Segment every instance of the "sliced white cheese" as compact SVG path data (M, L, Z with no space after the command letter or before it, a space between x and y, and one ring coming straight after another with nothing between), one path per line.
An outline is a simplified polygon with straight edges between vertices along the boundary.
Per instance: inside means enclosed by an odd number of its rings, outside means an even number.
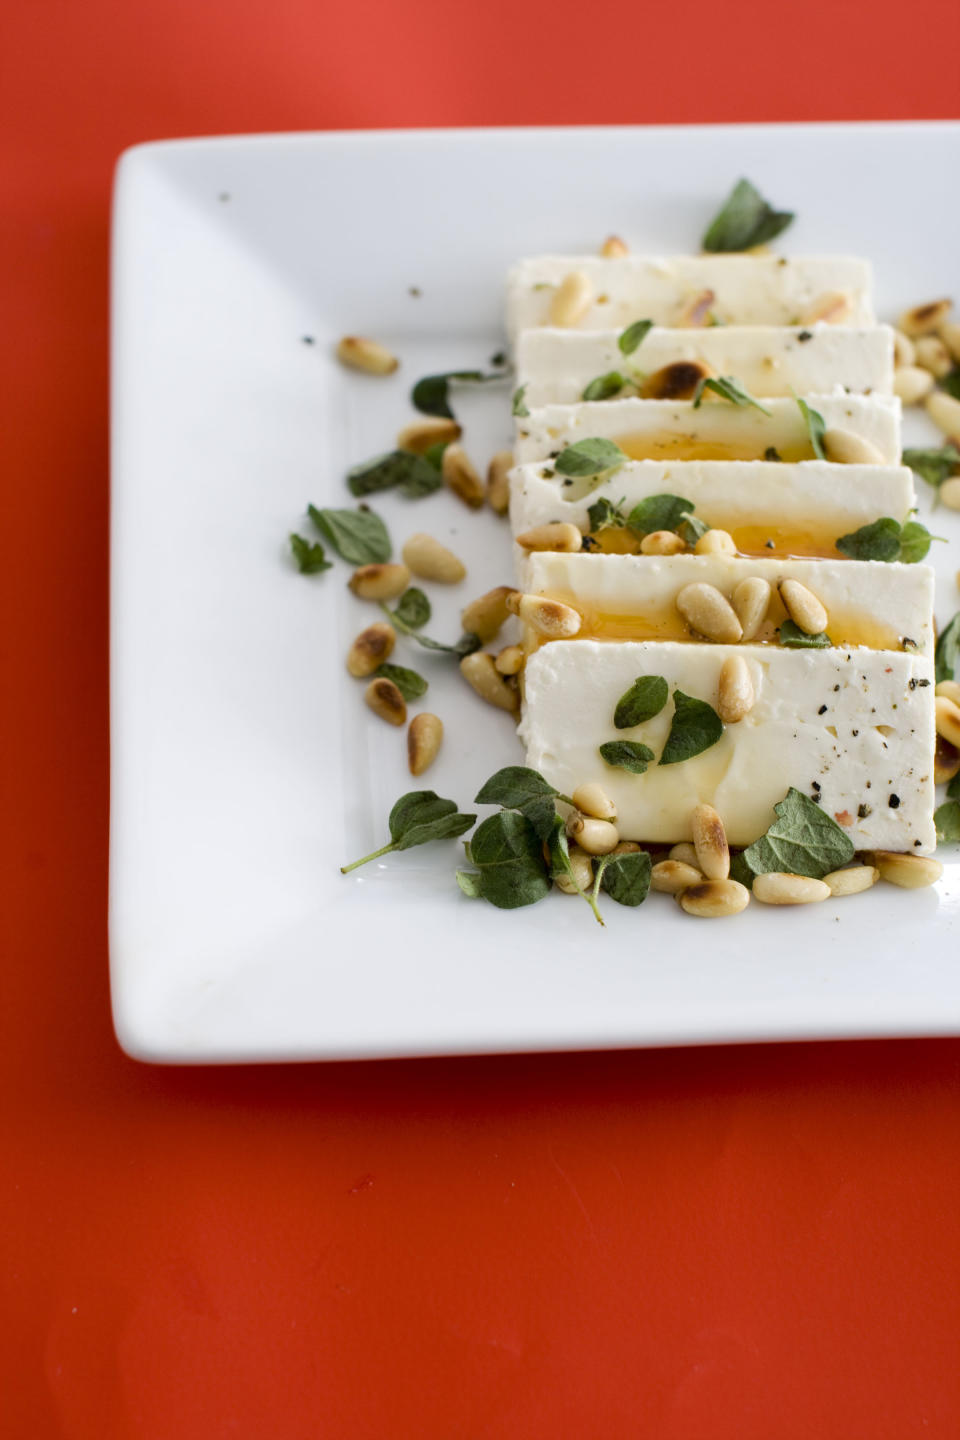
M593 298L576 329L620 329L644 317L664 327L689 324L684 311L707 290L713 292L708 313L714 323L733 325L800 325L811 322L817 301L839 292L850 298L850 312L844 323L863 326L874 323L871 267L867 261L851 257L786 257L734 254L666 257L543 256L522 260L508 273L507 326L512 341L522 330L549 324L552 299L565 277L576 270L588 276Z
M691 813L698 802L712 804L722 817L731 844L743 847L758 838L774 820L774 807L792 786L813 799L844 828L856 848L925 853L934 850L932 757L935 737L931 662L914 655L672 644L605 644L557 641L532 655L526 665L524 713L520 729L529 764L565 795L583 783L598 782L615 802L621 838L672 843L691 839ZM740 722L726 726L720 741L696 757L637 775L606 765L597 747L611 740L635 740L650 746L658 760L671 725L674 688L716 706L720 667L735 652L747 660L756 696L752 711ZM639 675L663 675L672 695L662 713L638 727L617 731L612 721L617 702Z
M525 591L549 596L574 606L583 615L583 638L687 641L695 637L676 609L676 596L683 587L696 581L713 585L728 599L739 582L751 576L763 576L773 586L773 599L764 630L758 631L757 640L775 642L775 629L786 615L775 589L781 579L799 580L821 601L828 614L827 632L834 644L896 652L906 639L911 650L929 657L933 652L933 571L929 566L839 559L756 558L722 555L633 556L629 555L533 553L522 563L520 583ZM537 644L537 638L529 633L527 644Z
M917 502L912 472L905 467L839 465L816 461L800 463L699 461L679 462L643 461L627 463L607 478L576 480L569 484L547 464L537 463L517 467L511 474L510 518L514 535L553 521L570 521L585 532L590 530L588 508L603 497L627 514L639 501L657 494L673 494L691 502L697 516L711 526L731 532L741 551L753 552L760 546L782 554L830 554L837 538L887 515L902 522Z
M515 453L518 464L549 458L570 443L593 436L614 440L631 458L677 460L707 459L760 460L769 446L774 448L782 460L791 462L815 458L802 412L794 399L770 398L763 402L765 410L711 398L695 409L692 402L629 399L541 407L518 419ZM886 466L900 463L901 401L894 396L810 395L807 403L823 417L826 427L846 430L868 441Z
M755 397L824 394L837 390L858 394L891 394L893 385L893 330L888 326L848 328L819 322L806 328L722 326L692 329L653 328L629 357L620 352L617 330L589 331L549 328L525 330L517 339L515 357L518 384L525 386L524 401L529 409L552 403L577 403L592 380L614 372L636 382L675 362L701 362L715 375L733 376Z

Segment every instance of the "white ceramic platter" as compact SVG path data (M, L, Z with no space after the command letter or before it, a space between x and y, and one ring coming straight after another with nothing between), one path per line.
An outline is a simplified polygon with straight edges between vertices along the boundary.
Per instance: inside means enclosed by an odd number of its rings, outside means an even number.
M642 252L689 252L730 185L742 174L800 217L781 242L785 253L851 252L873 258L881 318L922 300L959 291L957 193L943 178L960 172L960 126L909 125L328 134L189 141L140 147L123 157L117 183L114 251L111 959L116 1032L130 1055L165 1062L362 1057L955 1032L960 1018L960 859L951 854L935 892L907 892L881 885L866 895L786 913L756 905L735 922L697 923L660 895L633 911L608 902L605 932L580 901L559 896L509 914L461 896L452 878L460 847L450 842L404 853L343 879L337 865L384 843L389 806L402 791L426 784L468 808L480 783L501 764L523 762L510 719L476 701L450 663L404 647L395 657L430 676L429 706L447 725L442 757L421 782L406 773L404 734L373 716L343 666L346 645L373 613L346 590L347 566L307 579L291 568L287 533L309 533L305 504L350 504L343 477L348 465L387 449L410 411L409 386L425 372L481 365L502 345L503 275L516 256L593 251L611 230ZM463 602L512 574L506 523L441 494L419 502L376 497L397 548L416 529L448 539L470 567L461 593L430 586L436 635L454 639ZM456 396L468 448L481 463L511 438L506 387ZM400 373L384 381L346 373L330 355L342 333L376 334L403 358ZM959 606L960 514L937 510L940 624ZM937 442L923 419L909 421L908 438Z

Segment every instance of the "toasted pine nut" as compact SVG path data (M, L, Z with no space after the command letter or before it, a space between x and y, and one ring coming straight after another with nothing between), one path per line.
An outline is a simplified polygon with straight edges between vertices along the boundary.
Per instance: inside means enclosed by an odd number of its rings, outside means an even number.
M575 788L571 797L574 805L583 815L602 820L615 821L617 817L616 806L599 784L590 781Z
M575 811L568 818L566 824L567 835L576 841L584 851L591 855L603 855L612 852L619 841L619 835L615 825L609 821L581 815Z
M732 536L725 530L712 528L705 532L695 543L693 551L697 554L737 554L737 547Z
M640 398L668 400L686 400L694 398L700 382L716 373L711 368L701 361L675 361L664 366L647 376L640 387Z
M715 586L702 582L696 582L681 588L676 597L677 608L694 630L708 639L721 643L737 643L742 637L742 626L729 602Z
M960 323L945 321L938 326L938 333L954 360L960 362Z
M593 885L594 876L591 856L577 846L570 846L569 855L573 876L563 873L555 877L554 883L561 892L567 894L577 894L589 889Z
M693 844L689 842L683 842L673 845L669 852L669 858L699 869L698 858Z
M733 608L742 626L742 637L745 642L752 640L765 620L772 595L772 588L768 581L758 576L752 576L738 583L733 592L732 599Z
M750 891L739 882L729 879L717 880L706 880L694 883L677 895L679 903L686 913L703 918L721 918L741 913L750 902Z
M620 840L614 849L613 854L618 854L639 853L643 847L637 842Z
M952 780L956 774L960 773L960 750L938 735L936 739L933 770L935 785L944 784Z
M485 487L475 467L460 443L448 444L443 453L441 465L443 479L448 488L470 508L478 509L483 506L485 499Z
M818 634L826 630L828 622L827 611L817 597L804 585L793 579L783 579L779 585L780 597L790 617L798 627L807 634Z
M777 905L796 905L826 900L831 894L830 887L822 880L784 872L771 872L757 875L752 885L754 898L764 904Z
M413 574L421 578L441 583L456 584L464 579L467 571L460 559L431 535L420 532L410 537L403 546L402 554L404 561Z
M913 341L900 330L893 328L894 364L896 368L907 366L913 366L916 362L916 353Z
M583 319L593 300L593 287L589 276L583 271L572 271L565 276L553 296L549 313L549 322L552 326L567 328L576 326Z
M832 896L836 898L860 893L872 887L879 880L879 873L875 866L864 864L858 864L853 866L831 872L825 876L823 883L827 885Z
M569 522L550 522L533 528L516 536L516 542L526 551L572 553L581 550L583 536L578 527Z
M415 777L426 771L433 762L439 750L443 736L443 724L439 717L429 712L423 712L416 715L410 722L407 738L409 771Z
M855 433L838 427L833 427L825 431L822 438L822 446L828 460L835 463L856 464L884 464L883 456L872 443Z
M741 655L732 655L724 661L719 674L717 711L724 723L730 724L739 722L751 711L755 702L755 693L750 671L746 661Z
M461 426L454 420L441 417L424 417L410 423L397 434L396 443L399 449L419 454L423 454L435 444L448 444L458 439L462 432Z
M914 307L903 314L898 323L899 329L912 338L934 332L946 318L952 308L952 301L948 299L941 299Z
M676 323L680 328L701 328L709 324L710 314L710 308L716 300L715 292L710 289L706 289L689 299L681 311Z
M950 699L960 708L960 681L947 679L938 682L935 687L935 696L945 696Z
M509 507L509 473L515 463L512 450L502 450L495 453L490 462L487 470L486 491L487 501L494 512L500 515L506 514Z
M346 665L349 673L356 678L363 678L372 674L391 654L395 643L395 633L392 626L386 622L378 622L364 629L354 640L348 653Z
M346 366L369 374L384 375L391 374L398 368L399 360L387 348L377 341L362 337L348 336L341 339L336 348L336 355L340 362Z
M953 367L953 356L942 338L936 335L928 335L919 338L916 342L915 349L917 366L921 367L938 379L945 377Z
M930 393L934 385L934 376L928 369L917 366L905 366L895 369L893 381L893 392L900 398L904 405L917 405Z
M690 886L704 880L703 876L699 869L681 861L667 859L654 865L651 872L651 887L654 891L671 894L676 894Z
M679 553L686 549L686 544L678 533L671 531L662 530L647 533L640 541L640 553L646 555L670 555Z
M530 594L521 596L516 613L522 621L540 634L551 639L570 638L578 633L582 624L582 618L578 611L567 605L543 596Z
M629 255L629 249L625 242L617 235L609 235L602 245L600 253L603 258L621 258Z
M946 695L935 695L935 721L937 734L941 735L947 742L956 747L960 748L960 707L954 701Z
M872 857L881 879L904 888L922 888L934 884L943 874L943 865L932 857L899 852L877 851Z
M350 588L360 599L385 600L394 598L402 593L409 585L410 573L406 565L397 563L373 563L356 568L348 583Z
M846 292L834 291L825 293L816 298L801 317L801 323L807 325L822 323L842 325L848 322L853 310L852 297Z
M522 646L515 644L503 648L495 658L495 667L500 675L509 676L518 674L523 668L525 661L524 651Z
M960 476L952 476L940 484L938 492L940 500L949 508L953 510L960 510Z
M401 726L406 723L407 715L406 703L401 692L393 681L383 677L372 679L365 692L366 703L376 714L392 725Z
M925 405L928 415L942 432L951 437L960 436L960 401L942 390L935 390L927 398Z
M493 657L485 652L478 651L464 657L460 662L461 673L477 694L484 700L498 708L514 713L519 709L520 699L518 692L496 670Z
M461 621L465 632L477 635L484 644L495 638L507 618L509 612L507 602L509 597L519 593L509 586L498 586L471 602L462 612Z
M693 835L693 842L699 868L708 880L724 880L729 876L730 858L723 821L717 811L710 805L701 803L695 807L691 820Z

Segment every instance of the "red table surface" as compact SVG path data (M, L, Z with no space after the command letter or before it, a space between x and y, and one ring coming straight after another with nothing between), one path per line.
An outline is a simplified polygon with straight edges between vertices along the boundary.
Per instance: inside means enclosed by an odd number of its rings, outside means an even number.
M3 963L0 1432L33 1440L212 1440L216 1437L656 1437L660 1440L953 1437L960 1433L957 1044L886 1043L211 1071L140 1068L118 1053L109 1022L105 930L107 830L107 244L110 171L121 148L144 139L203 133L384 126L947 117L956 111L960 13L955 0L932 0L911 15L892 3L721 6L697 0L681 9L489 4L480 9L371 0L323 8L303 0L36 1L6 8L0 33L0 393L4 503Z

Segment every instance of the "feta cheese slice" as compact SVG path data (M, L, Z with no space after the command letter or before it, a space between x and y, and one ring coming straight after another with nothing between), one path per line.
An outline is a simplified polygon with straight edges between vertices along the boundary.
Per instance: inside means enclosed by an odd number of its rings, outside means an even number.
M614 440L630 458L676 460L759 460L771 446L782 460L792 462L814 458L803 415L794 399L770 398L763 401L765 410L710 398L694 409L692 402L631 399L544 406L517 420L516 458L519 464L549 458L567 445L590 436ZM850 431L872 444L886 466L900 463L901 401L895 396L811 395L807 403L823 417L826 427Z
M598 782L616 803L618 828L623 839L670 843L691 839L691 814L697 803L711 803L722 817L730 843L745 847L764 833L775 817L773 808L791 786L815 799L840 823L856 848L928 853L935 848L932 758L935 741L932 672L929 660L915 655L843 650L794 651L769 647L557 641L529 656L525 671L525 700L520 731L529 764L565 795L583 783ZM616 739L641 741L660 756L671 724L674 688L716 706L720 667L734 652L746 660L754 686L755 704L744 720L725 726L721 740L698 756L636 775L607 765L598 752L601 744ZM661 714L633 729L616 730L612 720L618 699L640 675L664 676L672 694Z
M766 578L774 590L768 616L756 640L776 643L776 628L786 616L776 588L780 580L791 578L803 583L822 603L828 614L827 632L835 645L893 652L901 650L906 639L913 652L932 657L934 573L930 566L843 559L751 558L719 554L659 556L533 553L521 565L520 583L525 591L549 596L575 607L582 615L582 639L691 641L695 637L675 606L678 592L695 581L713 585L728 599L739 582L752 575ZM530 648L540 639L530 631L524 639Z
M685 310L706 291L713 292L708 312L714 323L733 325L801 325L811 318L817 301L839 291L850 298L850 312L845 321L853 325L874 324L871 268L867 260L851 257L788 257L733 254L662 257L541 256L522 260L509 272L507 290L507 327L512 341L523 330L549 324L552 298L565 277L575 270L587 274L594 298L577 329L620 329L644 317L658 325L683 326Z
M567 404L579 402L591 381L616 371L627 379L648 375L677 362L700 362L716 375L734 376L755 397L824 394L837 390L858 394L892 394L893 385L893 331L889 326L845 327L821 323L807 327L722 326L692 329L652 328L634 354L625 357L618 346L619 330L584 331L544 327L523 331L517 338L515 357L518 384L525 386L524 401L529 409L553 403Z

